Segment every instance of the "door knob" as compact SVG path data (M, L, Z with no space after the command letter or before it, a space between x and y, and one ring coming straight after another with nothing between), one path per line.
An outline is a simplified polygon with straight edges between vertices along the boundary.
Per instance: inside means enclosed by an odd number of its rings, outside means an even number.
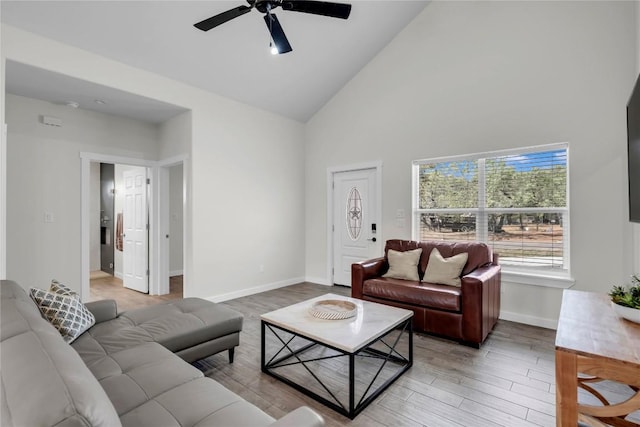
M376 237L374 237L370 239L366 239L373 242L375 242L377 241Z

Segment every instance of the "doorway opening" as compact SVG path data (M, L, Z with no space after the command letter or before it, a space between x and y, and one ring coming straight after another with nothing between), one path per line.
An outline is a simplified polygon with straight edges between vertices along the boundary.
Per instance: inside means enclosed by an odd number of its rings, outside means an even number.
M170 168L155 162L131 159L131 165L126 159L83 153L83 176L82 203L83 241L83 300L90 301L104 299L116 299L119 311L183 297L183 255L185 190L183 165L181 160ZM164 252L169 256L164 259L160 254Z
M185 197L184 172L184 167L183 163L178 163L161 169L168 170L169 178L169 195L168 199L169 205L169 216L168 234L164 237L169 239L168 249L169 255L169 294L179 294L181 298L183 294L184 268L184 219Z

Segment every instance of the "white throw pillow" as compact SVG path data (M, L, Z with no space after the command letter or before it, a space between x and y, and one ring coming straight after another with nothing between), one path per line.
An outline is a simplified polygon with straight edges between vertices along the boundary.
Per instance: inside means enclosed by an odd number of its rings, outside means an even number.
M456 286L461 286L461 282L460 275L468 259L468 253L462 253L445 259L440 253L436 247L431 252L425 273L423 278L423 282Z
M382 277L401 279L419 281L418 264L423 250L419 247L418 249L402 252L389 249L387 255L389 266L389 270Z
M65 342L70 343L88 329L95 324L95 317L80 300L79 296L74 293L69 295L65 295L36 288L30 288L30 295L38 307L42 314L61 334Z

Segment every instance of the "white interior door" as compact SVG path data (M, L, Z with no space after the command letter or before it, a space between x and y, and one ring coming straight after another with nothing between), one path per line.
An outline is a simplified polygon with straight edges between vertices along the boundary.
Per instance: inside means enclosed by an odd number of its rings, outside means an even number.
M377 214L378 210L377 189L377 170L373 168L354 171L333 173L333 249L333 284L351 286L351 265L356 262L362 261L376 257L380 251L380 242L377 238Z
M148 272L148 218L147 195L147 179L146 168L123 171L124 191L123 222L124 235L123 240L123 283L125 287L144 293L149 293Z

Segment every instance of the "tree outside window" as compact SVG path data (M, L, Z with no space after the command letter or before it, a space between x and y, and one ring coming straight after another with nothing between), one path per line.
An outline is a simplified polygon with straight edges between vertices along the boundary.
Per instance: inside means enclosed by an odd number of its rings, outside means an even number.
M508 268L568 274L569 263L567 245L569 240L568 235L568 148L566 144L553 145L443 159L414 161L414 238L421 240L483 241L490 245L500 256L501 264Z

